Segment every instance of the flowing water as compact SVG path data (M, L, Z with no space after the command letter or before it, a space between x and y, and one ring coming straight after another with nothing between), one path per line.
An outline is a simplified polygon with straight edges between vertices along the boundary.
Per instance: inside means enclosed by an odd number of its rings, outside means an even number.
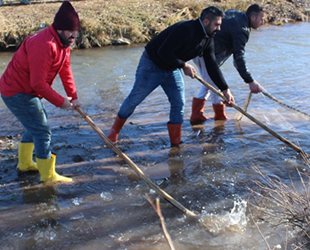
M245 117L239 122L235 119L238 113L234 108L226 108L230 119L225 122L210 120L200 129L193 128L189 122L192 98L197 94L201 83L186 76L186 104L182 138L184 142L179 156L169 156L169 141L166 125L169 114L169 104L163 90L158 88L139 106L127 122L120 135L119 147L160 187L186 207L200 216L199 220L192 220L165 200L161 199L161 208L168 230L176 249L269 249L286 249L287 232L260 221L257 214L250 214L248 201L249 192L247 185L260 176L252 167L257 167L265 174L289 184L291 179L298 181L296 169L307 169L297 152ZM38 182L38 175L21 177L15 173L16 157L16 144L2 152L2 162L11 168L1 166L0 193L0 229L1 249L169 249L155 212L145 197L146 192L154 201L157 195L142 181L109 149L78 113L56 108L44 101L53 131L53 140L59 169L74 176L75 183L67 185L45 185ZM273 96L303 112L310 114L308 102L309 89L310 23L265 27L252 32L246 48L246 58L248 66L254 77ZM103 131L107 133L122 102L131 89L137 65L144 45L135 45L73 51L71 60L82 108ZM248 110L250 114L280 135L310 153L309 117L285 108L261 94L252 95ZM238 105L242 107L249 93L248 86L241 80L230 59L223 65L222 70ZM0 136L18 137L23 129L0 101L1 128ZM13 53L0 53L0 73L4 70ZM213 116L210 100L205 107L206 115ZM63 93L60 80L56 79L53 88ZM83 155L84 161L72 161L72 154Z

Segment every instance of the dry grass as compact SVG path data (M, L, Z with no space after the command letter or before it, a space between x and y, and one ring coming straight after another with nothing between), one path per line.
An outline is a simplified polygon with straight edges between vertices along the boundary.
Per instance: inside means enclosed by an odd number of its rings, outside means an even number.
M195 1L189 0L115 0L111 1L103 0L70 0L79 13L82 25L80 36L75 45L80 48L97 47L109 45L122 38L127 39L131 43L143 43L148 41L156 34L175 22L185 19L197 18L203 8L212 5L218 6L224 10L235 8L245 11L252 1L246 0L223 0L225 1L199 0ZM53 21L54 16L62 2L53 0L49 1L39 1L33 0L31 5L20 5L18 0L4 0L4 5L0 7L0 50L4 50L10 48L17 48L21 43L25 37L36 32L43 27L49 26ZM266 7L267 13L267 22L275 24L294 21L303 21L307 19L307 6L308 0L304 2L284 0L272 0L266 5L264 0L256 1Z
M259 218L275 226L283 225L287 228L294 230L293 237L286 239L289 243L293 249L304 249L305 246L309 250L310 242L310 183L310 175L297 169L296 170L299 176L300 182L298 188L291 179L290 184L285 183L280 179L270 177L262 172L259 168L255 167L255 171L259 174L261 180L253 180L256 188L250 188L252 193L250 207L257 212ZM286 240L284 239L278 239L281 241Z

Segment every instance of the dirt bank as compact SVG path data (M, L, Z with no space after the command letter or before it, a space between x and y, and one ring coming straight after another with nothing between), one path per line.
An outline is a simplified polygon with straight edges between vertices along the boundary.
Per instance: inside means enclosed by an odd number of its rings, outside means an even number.
M147 42L156 34L168 26L180 20L187 19L197 18L204 7L212 5L218 6L224 10L235 8L245 11L252 1L219 1L201 0L197 1L185 0L161 0L157 1L149 0L139 0L123 1L117 0L111 1L81 0L72 0L74 6L79 13L82 24L81 32L76 44L76 48L83 48L98 47L116 44L141 43ZM11 1L4 1L4 5L0 7L0 51L18 48L25 37L36 32L40 29L50 25L62 1L32 1L30 5L20 5L18 0ZM265 8L267 15L266 19L267 23L279 25L280 24L299 21L307 21L309 12L309 0L272 0L267 2L260 0L256 2L262 4Z

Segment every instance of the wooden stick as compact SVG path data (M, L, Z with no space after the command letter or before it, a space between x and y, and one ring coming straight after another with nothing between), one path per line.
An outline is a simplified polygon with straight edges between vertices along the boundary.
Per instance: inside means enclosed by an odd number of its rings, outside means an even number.
M146 197L148 201L151 205L157 214L160 220L160 221L164 235L168 243L171 250L175 250L175 248L172 241L170 236L166 228L163 215L162 215L161 211L159 198L156 198L156 207L155 205L151 200L149 196L146 193Z
M302 149L288 140L283 137L279 135L275 132L259 121L246 112L234 103L233 102L229 102L225 96L223 94L210 84L205 81L200 77L197 75L195 75L195 78L199 80L200 82L211 90L229 104L236 109L245 116L251 120L265 130L280 140L285 143L293 149L302 155L307 155Z
M173 205L185 213L191 216L196 217L197 215L188 209L186 208L178 202L172 197L160 188L149 179L143 172L131 159L112 143L109 139L94 123L89 116L88 116L82 111L80 107L75 107L75 108L80 114L88 123L95 131L105 142L109 147L127 163L136 173L141 179L145 181L148 186L154 190L160 195Z
M275 97L264 91L262 91L262 95L263 94L272 100L283 106L284 106L290 109L300 113L306 116L310 117L310 115L295 108L286 104L286 103L280 101L275 98Z
M251 90L247 98L245 104L244 102L243 110L246 111L247 111L248 105L249 105L252 94ZM237 117L237 121L240 121L242 119L243 115L243 114L239 112Z

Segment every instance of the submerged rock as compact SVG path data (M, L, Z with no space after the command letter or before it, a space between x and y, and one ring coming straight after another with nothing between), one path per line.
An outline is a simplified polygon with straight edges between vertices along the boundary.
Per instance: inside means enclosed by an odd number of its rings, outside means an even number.
M74 162L83 162L84 160L84 158L80 155L74 155L72 159Z

